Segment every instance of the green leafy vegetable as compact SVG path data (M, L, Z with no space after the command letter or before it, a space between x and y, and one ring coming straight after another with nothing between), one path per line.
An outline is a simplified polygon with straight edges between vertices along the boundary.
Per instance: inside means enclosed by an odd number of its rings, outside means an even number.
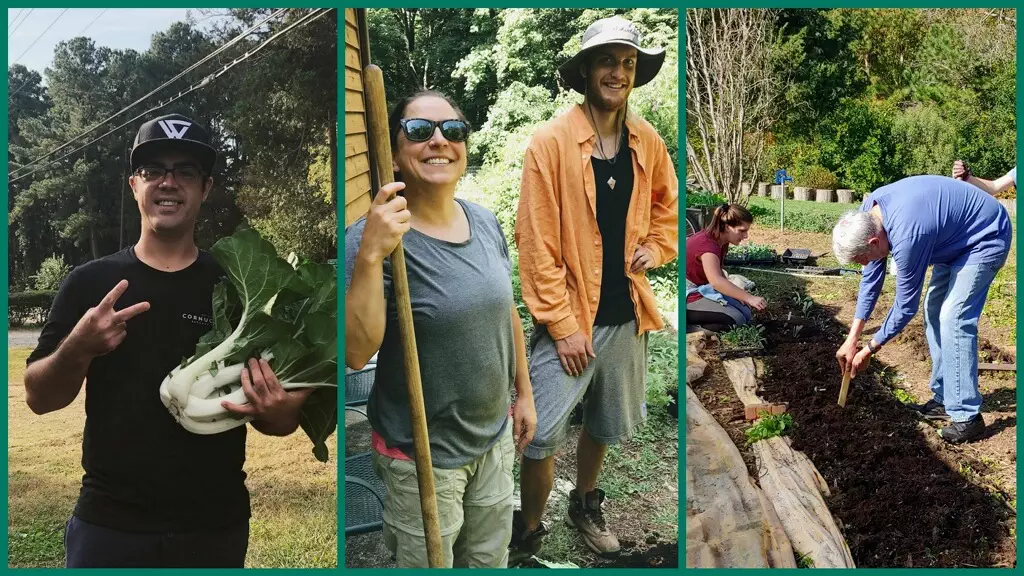
M793 426L792 416L788 413L778 414L778 415L762 412L760 417L754 425L744 431L747 439L745 444L748 446L757 441L767 439L773 437L786 435Z
M284 389L318 387L301 408L300 425L314 444L313 452L319 461L327 461L328 453L325 440L337 427L337 282L333 266L278 257L273 246L254 231L246 229L217 242L210 251L227 275L226 281L215 286L213 294L213 327L199 341L194 355L168 374L160 388L160 399L180 424L196 434L216 434L245 424L252 419L232 414L221 407L222 400L244 405L247 401L239 378L249 358L259 357L267 360Z

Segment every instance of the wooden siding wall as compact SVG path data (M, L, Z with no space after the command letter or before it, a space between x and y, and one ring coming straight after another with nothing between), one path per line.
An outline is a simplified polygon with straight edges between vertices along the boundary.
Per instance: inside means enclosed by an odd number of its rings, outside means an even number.
M370 191L371 183L369 154L360 60L361 54L360 37L355 10L351 8L345 8L345 201L345 227L362 217L368 211L371 201Z

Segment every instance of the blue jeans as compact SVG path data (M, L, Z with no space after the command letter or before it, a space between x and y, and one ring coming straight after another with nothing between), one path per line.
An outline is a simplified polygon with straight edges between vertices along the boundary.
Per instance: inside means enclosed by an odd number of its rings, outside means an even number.
M722 296L729 304L731 306L739 310L745 320L744 324L749 324L752 319L752 312L748 306L736 299L723 294Z
M925 318L925 330L932 362L930 386L936 401L942 404L953 422L965 422L980 414L982 402L978 381L978 323L991 283L1003 263L993 264L952 266L937 264L933 266L931 278L926 295Z

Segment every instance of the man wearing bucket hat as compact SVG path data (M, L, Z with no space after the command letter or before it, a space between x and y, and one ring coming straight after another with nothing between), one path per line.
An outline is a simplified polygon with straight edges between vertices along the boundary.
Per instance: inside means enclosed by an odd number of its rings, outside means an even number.
M141 234L137 245L75 268L61 285L25 373L26 401L35 414L44 414L69 406L86 386L82 463L84 474L79 497L64 533L66 567L243 567L248 544L250 505L244 479L246 427L211 436L193 435L177 424L158 398L162 378L184 358L191 356L200 337L211 328L213 288L223 273L210 254L197 248L193 237L201 204L210 192L217 154L204 127L183 115L165 115L142 124L130 156L132 174L129 181L141 215ZM248 400L258 413L252 425L265 434L286 435L298 428L298 410L309 391L277 395L274 386L280 387L268 366L250 363L250 373L242 376L261 397Z
M514 514L512 546L515 561L538 552L546 529L541 520L554 479L554 454L566 438L572 409L585 399L584 429L578 437L576 487L570 492L568 517L595 554L617 556L620 544L603 517L604 492L596 486L607 447L622 440L642 424L646 416L645 389L648 332L664 325L645 271L663 265L678 256L677 173L662 139L651 125L628 109L630 91L655 79L666 57L663 49L644 49L636 26L619 16L595 21L584 33L581 49L558 69L563 82L585 97L582 103L541 127L533 137L525 156L515 235L519 253L523 296L536 325L531 342L530 372L538 421L536 436L524 452L521 470L522 509Z

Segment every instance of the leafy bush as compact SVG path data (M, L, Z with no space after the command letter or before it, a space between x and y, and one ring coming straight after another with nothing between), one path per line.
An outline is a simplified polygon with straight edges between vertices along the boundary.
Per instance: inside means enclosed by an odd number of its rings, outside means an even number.
M9 326L21 326L27 324L42 322L52 305L53 300L56 295L56 291L52 290L31 291L10 293L8 297L8 320Z
M52 255L43 261L37 274L30 277L34 280L35 291L48 291L57 290L72 268L65 262L63 256Z
M650 332L648 339L648 352L647 385L646 400L649 408L665 406L669 401L668 392L678 390L678 342L675 334L666 331Z
M838 178L829 170L819 165L812 165L804 167L799 167L794 171L793 180L794 185L818 189L830 189L835 190L838 186Z
M705 207L716 207L726 203L726 199L723 195L702 191L698 192L687 192L686 197L686 208Z

